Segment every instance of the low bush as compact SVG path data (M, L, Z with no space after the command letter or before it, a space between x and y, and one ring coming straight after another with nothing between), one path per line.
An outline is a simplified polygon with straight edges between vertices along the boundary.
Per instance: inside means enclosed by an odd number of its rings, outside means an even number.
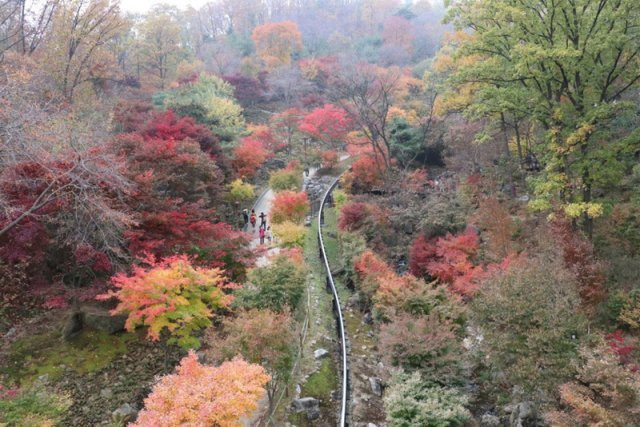
M443 387L424 381L419 373L407 374L400 372L394 375L390 386L385 395L384 404L388 423L390 427L407 427L411 426L434 427L452 427L465 425L473 417L466 407L468 403L468 398L454 388Z
M288 191L298 191L302 186L302 172L296 168L291 169L285 169L277 171L271 173L268 186L276 192L290 190Z
M280 224L274 224L272 228L274 236L278 245L285 248L300 247L304 246L306 234L306 228L302 225L296 224L290 221L286 221Z

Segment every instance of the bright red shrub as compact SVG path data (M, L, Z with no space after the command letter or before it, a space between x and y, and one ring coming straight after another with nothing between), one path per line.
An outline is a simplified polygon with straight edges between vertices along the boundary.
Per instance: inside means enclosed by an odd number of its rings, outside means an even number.
M299 223L303 221L309 209L309 202L307 194L305 192L283 191L276 194L273 200L272 208L270 213L271 219L273 223L281 223L287 221L291 221L295 223Z
M225 171L228 167L228 160L224 154L221 147L219 138L212 133L208 128L195 122L195 120L189 117L180 117L170 110L165 112L157 112L152 115L147 123L139 129L141 135L147 140L151 139L185 141L189 139L197 142L202 150L210 155L215 162Z
M303 118L299 126L300 131L305 133L318 140L326 143L339 142L345 138L351 127L351 120L343 109L334 106L326 103L323 107L315 109Z
M476 254L478 247L478 236L472 228L468 227L463 233L454 236L450 234L444 237L438 238L435 242L427 242L423 236L419 236L414 242L410 251L410 268L412 273L419 276L427 275L449 285L452 291L464 296L471 296L478 288L480 279L485 276L485 270L480 266L474 266L470 259Z
M234 148L233 155L232 165L236 174L236 176L249 178L254 176L262 165L270 156L269 152L261 141L252 137L242 138L240 145Z
M248 129L251 133L251 137L260 141L268 151L275 152L279 151L286 147L287 144L281 140L277 139L273 134L271 129L265 125L249 125Z

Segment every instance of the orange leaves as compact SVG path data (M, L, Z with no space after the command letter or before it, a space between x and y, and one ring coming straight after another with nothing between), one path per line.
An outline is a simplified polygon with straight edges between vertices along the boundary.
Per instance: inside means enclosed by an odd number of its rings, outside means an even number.
M366 191L381 185L383 181L383 179L381 167L372 156L365 155L356 160L352 165L353 185L359 189Z
M212 367L200 364L194 351L190 351L177 368L176 373L163 377L145 400L145 407L140 413L134 427L167 427L181 425L204 427L213 425L222 427L243 426L239 419L249 415L257 409L259 399L266 393L264 387L270 378L261 366L247 363L240 357L216 367Z
M237 176L240 177L253 177L264 162L271 154L265 147L262 141L253 137L247 137L242 139L242 141L240 145L234 148L232 164Z
M146 260L150 268L134 267L132 275L118 274L112 278L112 284L118 289L98 296L97 299L106 300L115 297L120 301L111 314L128 313L126 329L131 332L138 326L149 326L148 337L158 341L162 332L166 330L172 335L170 342L175 342L184 347L199 347L199 341L191 335L193 331L211 325L210 318L216 310L229 306L233 297L222 291L235 286L226 282L221 270L193 267L187 257L183 255L167 258L161 261L156 261L152 258Z
M302 222L309 209L309 202L307 194L305 192L283 191L275 194L271 211L271 217L273 222L277 224L289 221L296 223Z
M260 57L265 63L270 70L282 65L288 65L291 61L291 55L295 52L302 50L303 46L302 41L302 37L296 23L288 21L273 23L266 23L255 28L252 34L252 39L255 43L257 52Z

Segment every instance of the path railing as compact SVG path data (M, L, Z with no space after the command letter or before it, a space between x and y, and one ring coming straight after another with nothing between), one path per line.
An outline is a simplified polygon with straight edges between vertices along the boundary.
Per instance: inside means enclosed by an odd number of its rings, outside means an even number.
M340 177L338 177L332 183L325 193L321 201L317 217L318 225L318 238L320 257L323 261L326 270L327 284L333 295L333 307L337 322L337 326L341 347L341 399L340 420L338 426L345 427L349 425L347 419L347 408L349 397L349 373L348 364L347 341L343 316L339 296L333 278L324 245L322 233L322 228L324 221L324 207L327 200L337 185Z

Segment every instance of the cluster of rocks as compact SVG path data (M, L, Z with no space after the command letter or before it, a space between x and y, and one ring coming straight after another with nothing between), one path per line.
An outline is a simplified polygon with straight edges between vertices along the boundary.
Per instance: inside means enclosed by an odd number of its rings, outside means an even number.
M61 379L52 386L70 396L73 402L62 423L66 426L103 426L124 425L134 420L139 409L143 407L143 400L149 393L157 377L171 372L182 357L181 351L161 344L144 341L129 344L129 352L118 357L103 369L86 374L81 374L70 368L65 368Z

